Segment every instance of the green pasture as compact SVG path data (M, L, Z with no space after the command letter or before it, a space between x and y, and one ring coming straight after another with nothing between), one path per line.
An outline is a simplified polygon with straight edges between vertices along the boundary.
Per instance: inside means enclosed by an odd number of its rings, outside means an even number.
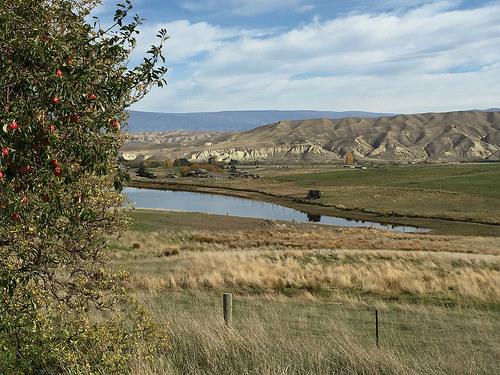
M476 164L430 165L420 165L384 167L369 167L365 170L359 169L343 169L324 172L284 175L271 178L280 182L291 182L300 186L329 187L365 186L392 187L415 189L421 189L462 193L500 199L500 163Z
M356 211L377 213L381 215L415 217L441 219L466 222L485 223L496 225L500 224L500 163L479 163L475 164L431 165L420 165L369 167L365 169L337 168L304 172L284 173L265 176L258 182L260 191L277 193L282 192L287 196L304 200L308 189L319 189L322 193L321 199L308 202L328 206L334 206Z

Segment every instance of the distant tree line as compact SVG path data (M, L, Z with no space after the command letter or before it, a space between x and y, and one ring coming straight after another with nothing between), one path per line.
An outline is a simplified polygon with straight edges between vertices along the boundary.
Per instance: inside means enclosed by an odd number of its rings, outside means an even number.
M135 160L121 160L120 162L121 164L130 168L148 168L171 167L191 167L194 163L190 162L187 158L178 158L173 160L169 159L163 161L159 160L141 160L143 159ZM206 164L211 165L217 166L222 169L226 165L235 166L239 163L237 159L232 159L227 163L222 162L218 161L217 157L211 156Z

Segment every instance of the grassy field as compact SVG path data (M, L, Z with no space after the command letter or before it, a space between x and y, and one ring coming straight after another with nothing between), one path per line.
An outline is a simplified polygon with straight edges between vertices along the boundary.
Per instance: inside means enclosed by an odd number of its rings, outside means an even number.
M404 234L366 228L337 228L312 224L290 223L191 213L135 210L131 213L135 220L132 228L109 246L114 267L123 266L131 270L131 285L134 296L148 307L159 322L167 323L173 350L159 355L153 363L135 362L132 372L140 375L167 374L491 374L500 372L500 247L497 237L465 236L448 236L432 234ZM227 329L222 318L222 292L233 292L234 325ZM375 345L375 309L380 312L380 348Z
M267 171L258 183L259 189L276 193L279 192L292 198L303 199L307 190L313 188L322 190L322 197L316 203L337 207L388 214L430 217L500 224L500 163L492 164L472 164L407 166L370 168L363 170L342 168L325 171L319 170L302 173L298 169L292 173Z
M498 188L500 181L500 163L492 164L466 164L444 165L413 165L407 166L370 168L363 170L344 169L327 172L320 172L312 174L295 174L275 177L276 181L289 182L305 187L312 185L323 187L335 186L339 187L348 186L362 186L392 188L402 188L460 193L496 199L500 199L500 192Z

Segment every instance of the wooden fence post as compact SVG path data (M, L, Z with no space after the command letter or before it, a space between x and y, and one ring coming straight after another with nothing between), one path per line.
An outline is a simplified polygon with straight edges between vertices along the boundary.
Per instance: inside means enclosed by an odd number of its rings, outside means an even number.
M376 344L378 348L379 346L379 317L378 310L376 310L375 313L376 332Z
M223 296L223 309L224 321L229 328L232 324L232 294L230 293L224 293Z

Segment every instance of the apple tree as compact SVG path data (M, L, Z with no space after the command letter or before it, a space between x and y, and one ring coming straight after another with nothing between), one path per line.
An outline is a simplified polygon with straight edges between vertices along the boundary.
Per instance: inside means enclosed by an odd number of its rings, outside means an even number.
M26 374L79 373L123 373L141 337L158 348L153 327L141 309L136 307L126 293L125 272L109 270L106 265L105 248L107 239L124 229L128 221L120 193L126 174L117 167L116 156L125 138L120 128L126 123L126 108L144 97L153 85L163 86L165 70L162 48L167 38L165 29L158 33L158 45L152 46L138 67L130 67L129 58L135 46L135 35L142 20L136 15L130 15L131 3L118 4L113 24L105 27L89 14L100 2L96 0L0 0L0 373Z

